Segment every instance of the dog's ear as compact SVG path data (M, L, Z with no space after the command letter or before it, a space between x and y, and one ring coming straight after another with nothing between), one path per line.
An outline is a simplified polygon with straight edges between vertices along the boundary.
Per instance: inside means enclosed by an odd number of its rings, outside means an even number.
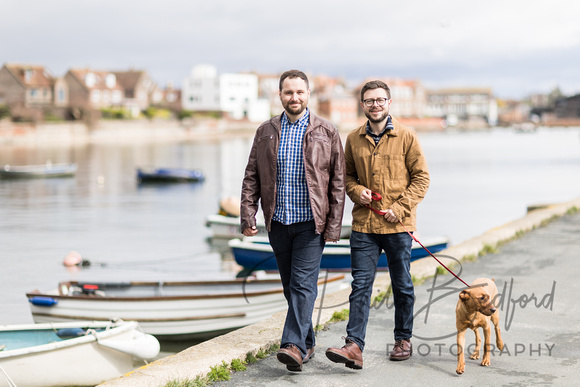
M459 293L459 298L462 300L466 300L470 298L470 295L468 290L464 290Z

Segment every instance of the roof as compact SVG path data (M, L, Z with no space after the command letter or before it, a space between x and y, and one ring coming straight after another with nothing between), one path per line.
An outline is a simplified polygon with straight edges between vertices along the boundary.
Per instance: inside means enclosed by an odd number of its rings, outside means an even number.
M42 65L16 64L7 63L4 66L20 83L26 86L43 87L51 87L54 83L54 79Z
M122 89L117 80L116 75L112 72L99 70L95 70L87 68L85 69L70 69L69 72L71 74L87 89L114 90L118 90ZM108 76L114 76L114 83L110 82L110 80L108 84L107 79L112 79ZM91 78L91 82L87 82L87 78Z

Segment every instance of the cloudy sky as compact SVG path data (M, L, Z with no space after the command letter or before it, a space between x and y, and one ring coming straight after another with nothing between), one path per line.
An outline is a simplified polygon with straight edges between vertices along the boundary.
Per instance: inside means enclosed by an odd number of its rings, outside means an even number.
M222 72L256 71L276 74L290 68L298 68L312 73L343 77L354 82L371 77L392 77L418 79L429 88L466 87L491 87L499 98L522 98L533 92L548 92L557 86L566 94L580 93L580 0L414 0L400 1L378 0L298 0L281 2L273 0L161 0L3 0L0 6L0 62L44 64L54 76L61 76L71 67L88 67L105 70L144 69L161 85L172 82L178 87L195 64L213 64Z

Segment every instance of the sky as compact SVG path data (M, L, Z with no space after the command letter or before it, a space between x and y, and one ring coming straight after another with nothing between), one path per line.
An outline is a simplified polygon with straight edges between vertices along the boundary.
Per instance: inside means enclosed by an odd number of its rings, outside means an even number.
M0 63L43 64L53 76L62 76L71 68L91 68L97 70L126 70L130 68L145 70L163 88L169 81L179 88L196 64L213 64L220 73L253 71L277 75L287 69L296 68L311 74L341 77L354 84L370 78L396 78L419 80L426 88L490 87L498 98L522 99L533 93L547 93L557 87L566 95L580 94L580 2L575 0L405 0L298 0L281 2L273 0L166 0L162 1L134 0L2 0L0 7Z

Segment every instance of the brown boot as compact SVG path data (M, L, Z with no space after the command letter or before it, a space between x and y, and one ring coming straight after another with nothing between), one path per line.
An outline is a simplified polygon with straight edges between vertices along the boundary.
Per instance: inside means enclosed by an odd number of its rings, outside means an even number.
M277 359L282 363L286 365L288 370L291 371L298 372L302 371L302 367L303 363L302 356L300 350L293 344L289 344L284 348L280 348L277 354Z
M357 344L353 341L347 338L345 339L346 343L342 348L327 348L326 353L327 358L333 362L338 363L344 363L346 367L354 369L363 369L363 363L362 352Z
M396 340L394 348L390 353L390 360L398 361L405 360L409 359L412 354L412 345L410 340Z

